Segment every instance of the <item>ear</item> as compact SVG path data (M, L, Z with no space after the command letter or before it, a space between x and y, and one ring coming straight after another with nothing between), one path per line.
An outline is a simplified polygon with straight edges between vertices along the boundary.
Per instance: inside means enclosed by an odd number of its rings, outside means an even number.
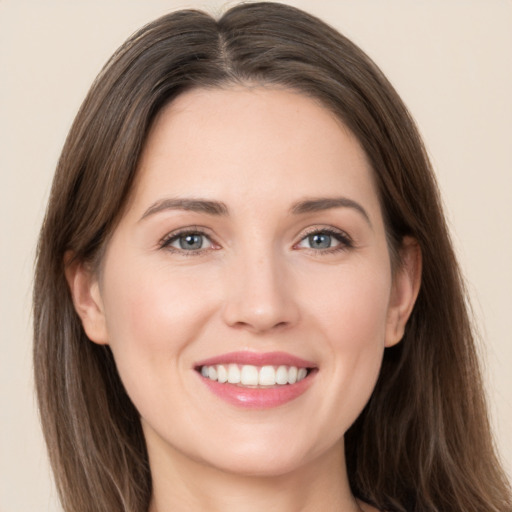
M104 309L100 291L98 279L95 272L86 263L74 260L72 254L68 252L65 256L65 274L71 294L75 309L81 320L85 332L89 339L94 342L100 344L108 344L108 339L105 318Z
M416 240L411 237L405 237L399 250L400 262L393 278L393 282L388 311L388 319L386 333L385 346L389 347L399 343L404 334L406 324L413 309L421 284L422 260L421 250Z

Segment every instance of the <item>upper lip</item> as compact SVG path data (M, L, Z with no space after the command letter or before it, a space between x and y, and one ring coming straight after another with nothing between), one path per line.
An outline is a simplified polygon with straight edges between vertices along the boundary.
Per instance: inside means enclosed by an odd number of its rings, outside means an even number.
M212 366L222 364L235 364L261 366L293 366L301 368L315 368L316 364L312 362L285 352L264 352L242 351L237 351L215 356L201 361L196 364L195 367Z

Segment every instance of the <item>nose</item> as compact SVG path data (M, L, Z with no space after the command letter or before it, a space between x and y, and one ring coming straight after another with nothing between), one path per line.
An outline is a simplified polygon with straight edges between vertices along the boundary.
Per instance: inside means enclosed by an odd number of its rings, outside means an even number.
M223 319L229 326L244 329L254 333L261 333L289 327L297 323L300 317L298 304L294 292L294 281L286 264L269 251L262 254L254 254L241 256L231 265L226 270L229 275L226 280L227 286L223 311Z

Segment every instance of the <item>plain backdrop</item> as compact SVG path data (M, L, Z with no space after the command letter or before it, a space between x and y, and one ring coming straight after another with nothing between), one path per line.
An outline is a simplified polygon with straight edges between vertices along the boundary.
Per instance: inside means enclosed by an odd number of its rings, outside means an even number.
M323 18L361 46L381 67L406 102L419 125L436 170L454 240L470 290L477 325L482 335L482 353L496 441L508 471L512 475L512 203L512 1L506 0L300 0L284 2L303 8ZM55 512L60 510L52 483L35 406L31 368L31 285L36 241L58 155L73 118L94 77L108 57L133 32L147 22L174 9L193 6L215 13L238 2L149 0L0 0L0 300L1 310L0 395L0 512Z

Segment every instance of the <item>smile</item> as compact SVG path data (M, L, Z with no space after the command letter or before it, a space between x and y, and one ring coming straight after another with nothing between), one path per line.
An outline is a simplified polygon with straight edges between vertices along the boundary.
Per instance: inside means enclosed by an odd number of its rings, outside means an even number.
M219 356L198 363L194 368L209 391L226 402L241 408L266 409L281 406L297 398L308 390L319 370L315 364L300 358L282 352L260 353L244 351Z
M269 365L258 367L253 365L223 364L209 366L205 365L200 368L201 375L206 378L221 383L237 384L243 386L258 386L262 387L290 385L299 382L306 377L309 369L302 367L279 365L278 367Z

